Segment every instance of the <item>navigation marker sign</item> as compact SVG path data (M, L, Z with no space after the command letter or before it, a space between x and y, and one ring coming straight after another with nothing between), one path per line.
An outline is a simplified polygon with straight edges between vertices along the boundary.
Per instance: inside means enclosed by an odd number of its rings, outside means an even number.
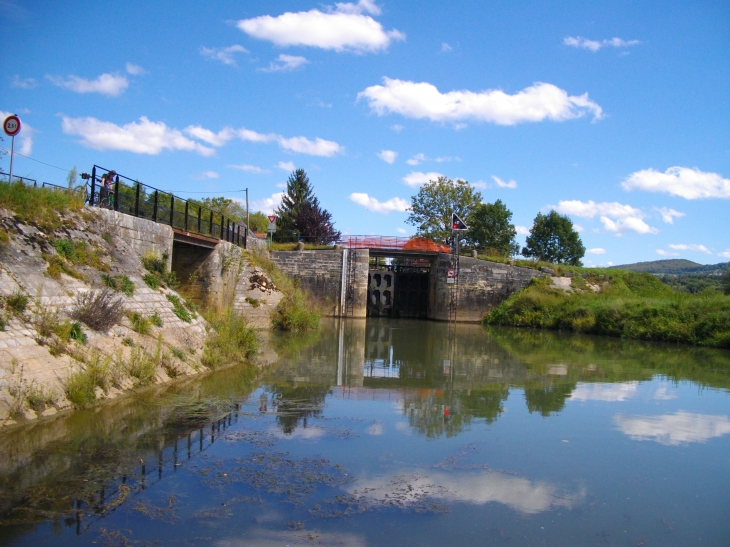
M452 213L452 221L451 226L453 231L463 231L468 230L468 226L462 221L456 213Z

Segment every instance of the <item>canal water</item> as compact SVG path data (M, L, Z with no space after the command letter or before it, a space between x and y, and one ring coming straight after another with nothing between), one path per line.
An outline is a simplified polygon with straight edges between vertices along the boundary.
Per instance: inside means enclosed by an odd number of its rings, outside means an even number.
M326 322L320 332L273 340L280 362L257 376L234 367L69 415L0 433L0 545L317 546L569 546L716 546L730 544L730 352L575 335L418 321L384 320Z

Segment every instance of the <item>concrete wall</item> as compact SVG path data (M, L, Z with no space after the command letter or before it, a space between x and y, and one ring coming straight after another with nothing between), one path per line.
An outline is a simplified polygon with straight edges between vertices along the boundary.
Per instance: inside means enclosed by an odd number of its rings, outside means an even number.
M460 263L458 284L458 302L456 320L464 322L478 322L493 308L517 291L527 286L532 278L547 275L535 270L460 256ZM447 270L453 268L451 254L439 254L433 263L430 272L429 319L448 321L452 289L455 285L447 284Z
M343 270L347 270L348 261L346 253L351 253L354 270L351 281L354 302L352 312L352 317L366 317L369 250L338 250L306 251L271 251L270 257L277 267L290 278L298 281L299 287L306 291L325 306L325 314L333 316L342 316L343 300L346 296L347 282L343 283Z
M100 231L109 233L113 237L118 238L126 243L136 255L141 256L148 252L161 256L166 253L168 257L168 268L171 268L173 251L173 231L171 227L148 220L131 216L120 212L95 207L87 209L100 217Z

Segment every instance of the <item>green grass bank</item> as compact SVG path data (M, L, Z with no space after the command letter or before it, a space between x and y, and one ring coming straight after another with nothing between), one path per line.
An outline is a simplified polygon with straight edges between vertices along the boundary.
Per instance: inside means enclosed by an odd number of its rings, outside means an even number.
M552 287L549 278L536 279L527 287L506 300L485 317L483 324L560 330L634 339L669 342L711 347L730 348L730 298L715 291L705 291L698 294L678 293L650 274L607 269L562 268L573 274L571 291L566 292ZM600 292L593 292L588 283L601 287Z

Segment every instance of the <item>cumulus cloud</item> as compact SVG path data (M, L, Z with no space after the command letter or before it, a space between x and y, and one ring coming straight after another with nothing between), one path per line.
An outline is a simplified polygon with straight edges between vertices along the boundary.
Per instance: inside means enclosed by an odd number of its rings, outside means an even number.
M410 204L407 200L401 198L395 197L383 202L378 201L376 198L370 196L366 193L353 193L349 196L350 200L362 206L371 211L386 214L394 211L403 212L409 208Z
M719 253L716 255L724 258L730 259L730 249L727 250Z
M651 169L642 170L631 174L622 183L623 188L627 190L642 190L652 192L664 192L687 199L730 198L730 179L724 178L718 173L703 172L696 168L689 168L676 166L668 168L664 173Z
M17 74L12 77L11 82L11 86L14 87L24 89L32 89L38 86L38 82L33 78L22 79Z
M393 40L405 40L405 34L394 29L389 31L384 30L381 24L365 13L377 16L381 11L372 1L362 0L356 4L350 3L337 3L335 7L322 11L315 9L305 12L287 12L276 17L267 15L238 21L237 27L251 37L272 42L276 45L284 47L293 46L308 46L340 52L349 51L358 53L375 52L387 49Z
M414 171L403 177L403 181L409 186L414 187L420 186L429 182L433 180L436 180L443 175L437 172L430 172L426 173Z
M236 136L236 132L230 128L225 128L217 133L200 126L189 126L183 131L190 136L203 141L213 146L220 147Z
M296 167L294 163L290 161L289 162L285 162L281 161L277 165L280 169L291 172L296 170Z
M269 171L261 168L257 166L246 164L234 164L226 166L229 168L235 169L250 173L258 174L269 173Z
M134 63L127 62L125 66L125 69L128 74L133 75L142 75L147 73L148 72L141 67L141 66L133 64Z
M663 221L664 222L670 224L674 224L674 218L680 218L686 216L686 214L675 210L671 208L661 207L663 208L656 208L656 210L660 215Z
M686 251L701 252L707 254L713 254L708 248L703 245L697 244L669 244L669 247L674 250L682 251Z
M260 68L259 71L266 72L280 72L293 70L310 62L304 57L284 54L280 54L275 62L271 62L267 68Z
M288 138L280 137L276 140L281 148L294 152L317 156L331 157L344 151L344 149L338 143L317 138L313 141L303 137L294 137Z
M601 255L606 253L606 250L602 248L592 248L585 251L589 254Z
M642 43L638 40L625 40L615 37L611 39L597 40L591 40L578 36L576 37L565 37L563 41L564 45L585 49L595 52L604 47L625 48Z
M92 117L72 118L62 115L62 131L68 135L77 135L81 137L80 144L98 150L121 150L135 153L155 155L164 150L177 150L192 151L205 156L210 156L215 153L214 149L202 145L184 136L181 131L169 127L162 122L153 122L143 116L137 121L120 126L110 122L102 121Z
M78 93L99 93L105 95L114 97L123 93L127 88L129 83L126 77L118 74L104 73L94 80L90 80L73 75L64 78L57 76L46 75L47 79L57 86Z
M408 233L406 229L400 227L395 230L400 234L406 234Z
M508 188L513 189L518 187L517 182L513 180L506 182L500 178L496 176L492 175L492 178L495 182L498 187L503 188Z
M623 383L610 384L596 383L579 383L576 388L572 393L570 397L571 400L578 400L585 401L590 400L610 402L619 402L633 397L637 394L638 382L627 382Z
M641 234L658 233L657 229L650 226L642 219L646 216L642 210L616 202L607 202L597 203L591 200L584 202L577 200L566 200L553 207L558 212L583 218L594 218L598 215L606 231L620 235L626 232L631 231Z
M237 53L248 53L248 51L242 46L238 44L234 44L234 45L222 48L213 48L201 47L200 52L204 57L222 62L224 64L232 66L236 66L236 61L234 55Z
M204 171L194 177L195 178L199 180L211 179L215 179L219 178L219 174L217 172L213 171Z
M414 156L406 161L406 163L413 166L418 165L424 161L428 160L428 159L423 153L419 153Z
M381 150L377 155L379 158L387 163L392 164L394 163L398 155L398 153L394 151L390 150Z
M569 96L567 92L551 84L537 83L512 95L499 90L489 90L478 92L463 90L442 93L431 83L406 81L385 77L382 85L370 86L358 94L357 98L366 100L371 110L379 115L394 113L411 118L444 122L477 121L493 123L500 125L513 125L526 122L536 122L545 120L562 121L581 117L589 112L596 121L604 116L601 107L589 99L587 94L579 96Z
M730 433L730 419L724 415L711 415L690 413L683 411L679 411L674 414L654 416L628 416L618 415L613 419L619 430L634 440L647 441L653 441L666 445L677 445L695 442L704 442L711 438L718 437Z
M656 252L658 254L661 256L677 256L680 254L678 253L671 252L661 249L657 249Z
M529 235L530 233L530 228L523 226L519 225L515 225L515 229L517 234L520 235Z
M279 207L281 204L282 197L286 194L283 192L282 192L272 194L270 197L259 200L253 200L251 203L251 210L257 210L269 214L273 213L275 209Z

